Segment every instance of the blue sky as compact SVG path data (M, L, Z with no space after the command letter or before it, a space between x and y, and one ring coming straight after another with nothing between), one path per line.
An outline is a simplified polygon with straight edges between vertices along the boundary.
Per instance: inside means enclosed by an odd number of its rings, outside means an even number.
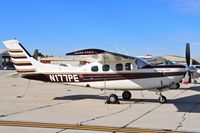
M0 41L16 38L32 53L37 48L44 54L59 56L65 56L65 53L86 48L98 48L121 53L128 54L133 56L150 54L155 55L175 55L184 56L185 43L190 41L191 47L192 57L200 57L200 0L0 0ZM4 48L3 44L1 43L0 48Z

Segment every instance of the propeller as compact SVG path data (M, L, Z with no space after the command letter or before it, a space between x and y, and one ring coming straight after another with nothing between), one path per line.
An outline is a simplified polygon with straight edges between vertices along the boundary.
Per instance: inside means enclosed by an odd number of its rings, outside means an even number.
M197 72L197 69L192 66L190 66L190 58L191 60L190 51L190 44L188 43L186 43L185 57L186 59L187 69L186 67L187 72L186 73L184 82L191 83L192 77L193 77L193 73Z

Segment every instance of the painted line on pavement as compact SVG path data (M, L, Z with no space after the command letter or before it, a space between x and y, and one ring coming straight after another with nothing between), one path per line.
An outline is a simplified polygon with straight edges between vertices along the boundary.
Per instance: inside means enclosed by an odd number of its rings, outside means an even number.
M66 124L48 123L30 122L12 121L0 121L0 126L7 126L24 127L41 128L47 128L62 129L66 129L81 130L96 131L100 131L116 133L118 132L139 133L137 132L144 133L185 133L183 132L176 131L164 130L155 130L143 129L127 127L125 128L116 127L98 126L79 125L73 124Z

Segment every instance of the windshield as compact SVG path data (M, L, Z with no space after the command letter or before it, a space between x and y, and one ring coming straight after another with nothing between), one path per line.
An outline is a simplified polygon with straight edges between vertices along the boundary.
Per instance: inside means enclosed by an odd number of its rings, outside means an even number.
M162 65L160 64L167 65L173 65L174 63L173 62L166 59L162 57L152 57L154 58L150 58L146 59L147 62L153 65L160 65L158 64Z
M138 60L137 58L135 62L138 67L138 69L145 68L148 66L150 66L150 64L149 64L144 60L138 58Z

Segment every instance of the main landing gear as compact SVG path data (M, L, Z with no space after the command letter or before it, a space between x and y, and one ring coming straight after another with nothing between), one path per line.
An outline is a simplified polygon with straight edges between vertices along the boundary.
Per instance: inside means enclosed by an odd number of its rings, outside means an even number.
M109 104L119 104L119 100L117 95L115 94L110 94L107 98L107 99L106 103Z
M122 94L122 98L125 100L130 100L132 96L131 92L129 91L124 91Z
M107 103L108 104L119 104L120 103L117 95L115 94L110 94L107 98L106 104ZM122 94L122 98L125 100L130 100L132 96L132 95L130 91L124 91Z

